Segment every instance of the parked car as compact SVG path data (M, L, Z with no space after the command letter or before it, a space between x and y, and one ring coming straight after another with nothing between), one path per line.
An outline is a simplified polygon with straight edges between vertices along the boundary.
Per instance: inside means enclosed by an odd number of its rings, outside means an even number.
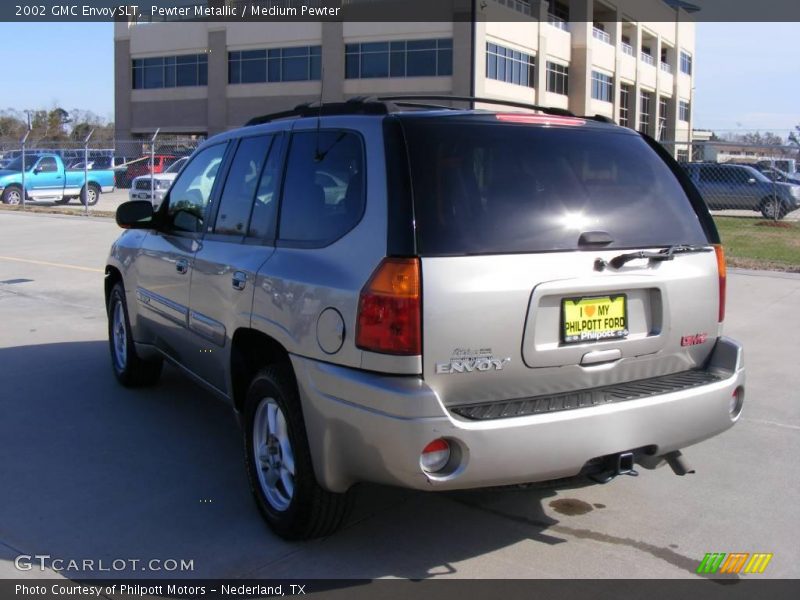
M151 172L151 155L146 155L133 160L128 163L127 175L131 181L135 178L142 175L149 175ZM153 163L152 172L156 174L161 173L178 158L176 156L168 154L156 154L153 158Z
M160 205L170 186L189 159L188 157L183 157L174 162L162 173L151 176L146 175L135 178L132 182L129 192L129 200L147 200L152 202L156 211ZM154 193L151 187L155 187Z
M257 506L274 531L287 538L307 538L332 533L347 513L349 489L360 481L433 491L495 486L577 477L599 481L668 462L680 476L689 472L679 450L725 431L738 420L743 406L745 377L741 345L721 334L725 311L725 260L717 230L702 199L672 158L653 139L594 117L578 118L560 109L539 109L539 114L418 107L426 98L413 97L416 108L403 109L402 98L326 104L254 119L248 126L213 137L199 147L173 183L157 212L149 200L125 202L117 211L117 223L126 230L110 248L105 281L111 361L116 378L125 387L155 384L166 358L229 403L241 417L247 472Z
M25 157L25 197L33 201L52 201L60 204L67 203L74 198L81 198L82 203L97 204L101 193L108 193L114 191L114 179L113 172L105 170L92 170L87 181L83 170L65 170L62 160L58 155L39 155L32 157ZM15 205L23 202L22 175L22 157L20 156L0 171L0 197L3 203Z
M766 219L781 219L788 213L800 208L800 186L772 181L752 166L711 163L684 163L684 168L710 209L715 210L734 209L760 211Z

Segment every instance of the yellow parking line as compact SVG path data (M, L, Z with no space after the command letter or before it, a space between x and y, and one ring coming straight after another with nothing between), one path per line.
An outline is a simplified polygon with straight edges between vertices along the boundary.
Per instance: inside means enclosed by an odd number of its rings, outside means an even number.
M0 260L4 260L25 263L43 266L49 266L70 269L91 272L104 273L103 269L92 268L73 265L28 259L4 256L0 256Z

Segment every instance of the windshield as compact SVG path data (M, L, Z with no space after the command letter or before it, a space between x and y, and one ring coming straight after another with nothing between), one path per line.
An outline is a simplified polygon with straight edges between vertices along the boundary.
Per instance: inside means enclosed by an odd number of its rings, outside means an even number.
M7 170L20 171L22 170L22 155L10 161L5 167L3 167ZM25 167L26 171L30 170L38 160L39 156L35 155L25 155Z
M616 130L588 126L548 127L503 124L467 118L410 118L404 119L413 190L418 251L423 255L479 254L579 250L578 240L583 232L604 231L614 240L605 249L669 246L675 244L708 244L698 217L677 178L640 136Z
M188 157L184 157L179 159L170 165L164 172L167 173L177 173L181 170L188 160Z

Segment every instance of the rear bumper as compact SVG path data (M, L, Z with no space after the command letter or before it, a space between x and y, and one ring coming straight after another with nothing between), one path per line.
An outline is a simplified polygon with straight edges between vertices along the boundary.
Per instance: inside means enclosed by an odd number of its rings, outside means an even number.
M293 356L317 479L327 490L344 491L356 482L367 481L424 490L445 490L494 486L550 480L577 475L590 459L645 447L653 449L655 457L690 446L725 431L735 423L729 412L732 393L746 383L741 345L723 337L717 343L708 367L723 377L711 384L637 400L552 413L474 422L453 416L420 378L379 375ZM445 437L461 458L447 475L427 476L419 466L420 451L432 440Z

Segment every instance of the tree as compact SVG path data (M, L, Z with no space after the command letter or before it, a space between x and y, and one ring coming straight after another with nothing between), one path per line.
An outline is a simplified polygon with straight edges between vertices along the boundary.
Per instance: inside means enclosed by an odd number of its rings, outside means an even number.
M782 137L771 132L766 132L762 134L759 130L754 132L740 133L730 133L722 137L727 141L751 145L764 146L781 146L785 143Z
M794 131L790 132L788 136L788 142L793 145L800 147L800 125L796 125Z
M0 112L0 140L17 141L23 136L26 129L26 123L23 117L15 111L11 110L4 110Z

